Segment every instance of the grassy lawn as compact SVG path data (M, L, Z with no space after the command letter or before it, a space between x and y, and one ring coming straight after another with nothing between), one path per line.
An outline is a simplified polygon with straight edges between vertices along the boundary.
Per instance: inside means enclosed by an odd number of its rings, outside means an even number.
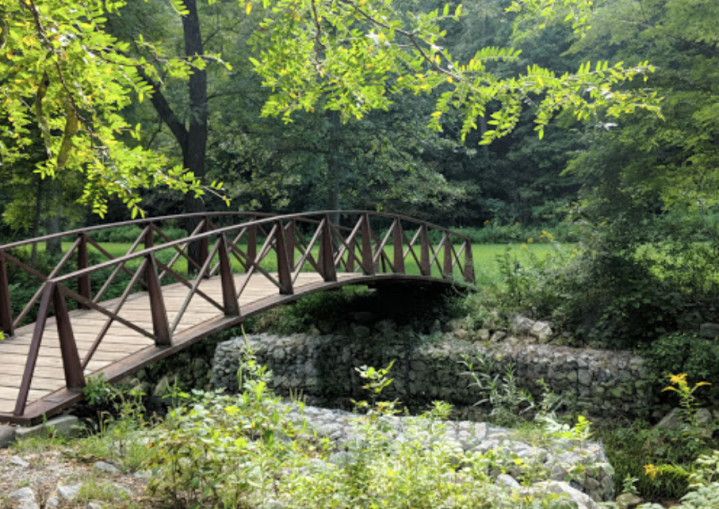
M520 261L527 260L531 254L541 257L546 256L555 250L551 244L475 244L472 248L476 276L478 284L487 284L499 281L500 275L498 257L509 251L512 255L516 255ZM116 257L124 256L132 245L128 243L102 243L103 248ZM276 270L276 254L271 250L261 264L263 268L272 271ZM419 274L419 270L413 257L409 255L406 261L406 269L409 274ZM187 273L187 261L181 257L175 264L174 269L181 274ZM160 252L159 259L168 263L177 251L169 249ZM238 271L242 270L240 264L235 258L231 257L233 268ZM106 259L90 246L90 251L96 253L102 262ZM306 263L302 271L312 271L311 265ZM63 251L71 248L71 243L63 243ZM439 276L439 269L434 264L433 274ZM131 267L139 265L139 259L127 265ZM313 254L316 258L318 254L318 248L314 247ZM391 259L391 246L385 250ZM245 246L240 245L240 249L245 250ZM440 263L443 254L439 253ZM296 261L300 258L296 255ZM461 256L463 262L464 255Z

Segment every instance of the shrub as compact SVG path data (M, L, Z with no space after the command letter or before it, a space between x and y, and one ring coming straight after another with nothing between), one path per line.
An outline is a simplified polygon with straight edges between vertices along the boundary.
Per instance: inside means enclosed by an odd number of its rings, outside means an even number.
M666 377L673 373L686 373L689 379L694 381L709 380L719 380L719 343L715 340L703 338L691 333L672 333L663 336L658 340L642 349L640 353L644 357L653 381L657 387L666 382ZM719 403L719 388L716 384L706 388L701 396L713 404ZM665 398L670 397L665 393Z
M652 477L644 466L648 464L673 464L688 470L696 457L712 450L713 442L696 441L694 436L689 436L680 430L656 429L650 428L646 423L639 421L630 427L605 429L598 431L598 437L602 440L610 463L615 469L615 488L620 491L624 479L628 476L637 478L636 488L643 497L648 498L677 499L687 493L688 483L686 476L669 473L665 475Z
M188 398L185 405L175 408L157 430L150 445L152 470L151 491L176 506L217 508L282 506L289 508L385 507L408 509L491 507L498 509L567 509L572 506L568 499L550 494L538 494L520 497L495 484L490 473L517 469L526 483L546 478L548 474L530 461L490 451L486 453L464 452L446 438L444 419L451 409L447 404L439 404L418 419L407 418L401 431L386 423L396 412L396 403L374 400L389 381L386 369L361 368L373 394L373 402L360 404L368 413L358 418L358 436L348 444L342 460L329 461L330 448L327 440L319 441L308 434L304 423L291 423L286 408L267 388L268 374L250 355L242 361L240 372L241 393L237 396L195 392Z

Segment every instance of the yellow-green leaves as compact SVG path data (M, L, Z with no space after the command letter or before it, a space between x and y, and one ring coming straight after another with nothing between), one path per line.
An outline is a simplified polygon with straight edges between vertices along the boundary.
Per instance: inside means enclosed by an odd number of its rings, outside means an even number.
M659 113L656 97L642 90L616 94L615 86L636 76L654 71L646 62L626 70L621 63L612 66L608 62L586 63L576 73L557 76L547 69L532 65L525 74L507 77L502 65L516 60L521 52L512 48L485 47L467 62L456 61L442 42L446 24L461 17L461 5L452 10L449 4L432 11L404 16L387 0L343 0L339 2L322 3L311 0L275 0L268 3L271 14L260 23L260 29L251 39L258 55L250 60L254 69L273 92L263 109L263 115L280 115L288 123L296 110L313 111L318 103L327 109L340 111L343 120L360 119L373 109L387 109L395 93L409 92L416 95L438 93L435 111L429 119L429 127L442 131L442 118L452 109L462 118L462 138L477 128L478 118L488 116L490 129L483 134L481 145L510 133L519 120L523 103L531 101L536 116L538 136L543 137L544 126L560 111L569 109L581 120L602 114L616 116L644 108ZM509 9L522 15L549 16L566 9L571 11L577 30L587 29L586 16L592 4L585 0L517 0Z
M0 124L0 156L5 164L24 158L33 138L32 130L37 126L42 134L47 156L35 169L43 177L66 178L64 173L70 171L82 174L85 183L80 201L91 205L96 214L104 214L108 197L117 196L133 210L133 217L141 213L137 189L163 184L184 191L196 190L201 183L180 168L168 169L165 158L127 140L140 137L140 126L130 126L120 112L136 98L141 100L152 92L152 87L142 79L138 70L145 62L126 57L129 47L105 31L106 13L119 11L124 1L85 0L81 1L53 0L17 2L13 0L0 0L0 27L5 46L0 53L0 112L7 121ZM190 66L204 65L204 61L194 61L178 66L186 75ZM173 6L184 9L184 2L176 0Z

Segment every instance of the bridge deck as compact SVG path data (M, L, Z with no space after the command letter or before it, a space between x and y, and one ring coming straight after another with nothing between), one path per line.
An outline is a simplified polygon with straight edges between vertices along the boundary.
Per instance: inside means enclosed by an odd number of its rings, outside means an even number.
M209 333L227 326L227 320L238 322L243 318L227 318L206 300L195 294L176 329L172 347L156 347L153 340L116 321L112 325L85 370L85 375L96 375L103 372L108 380L116 380L152 361L166 356ZM23 421L50 413L77 401L80 395L66 389L66 385L57 329L54 319L50 319L46 325ZM32 339L34 323L17 330L15 335L0 343L0 421L15 421L13 414ZM70 319L80 359L86 355L101 328L107 323L108 317L93 309L70 312ZM265 277L258 275L251 278L239 301L241 309L250 311L264 300L281 298L276 287ZM142 292L131 296L121 309L118 315L145 329L152 329L148 292ZM173 322L190 290L178 283L162 287L169 323ZM318 273L300 273L296 282L295 293L299 295L324 281ZM222 300L221 280L217 276L201 281L199 288L213 299ZM351 274L338 274L339 282L357 275ZM106 309L112 310L115 300L102 303ZM237 275L235 279L238 286L245 275Z

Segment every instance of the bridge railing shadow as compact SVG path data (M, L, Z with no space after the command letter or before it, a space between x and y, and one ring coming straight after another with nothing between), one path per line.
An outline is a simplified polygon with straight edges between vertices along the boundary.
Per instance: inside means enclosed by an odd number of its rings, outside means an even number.
M277 216L246 212L203 213L160 217L87 228L0 246L0 328L9 338L31 318L32 337L14 415L22 415L26 405L42 339L50 320L55 321L67 388L79 390L85 386L85 371L113 324L121 325L151 340L159 347L171 347L193 299L200 299L211 306L219 316L240 317L242 312L240 302L253 280L259 278L272 284L280 295L293 295L303 272L315 273L323 283L337 283L339 274L374 281L390 277L400 277L431 280L441 279L467 283L474 283L474 270L470 240L445 228L408 217L385 213L361 211L341 211L343 225L333 224L334 210ZM25 262L20 254L34 245L53 239L74 239L57 264L43 272ZM91 344L80 357L71 320L84 310L90 310L104 316L105 320ZM8 274L8 265L38 279L37 289L17 313L13 313L11 284ZM140 227L140 232L124 253L112 252L92 236L99 231L129 226ZM122 314L124 306L135 293L143 293L150 302L142 321ZM187 291L178 308L168 313L163 288L171 285L186 287ZM193 219L196 225L190 233L179 239L170 238L162 225ZM212 293L202 282L219 279L220 292Z

